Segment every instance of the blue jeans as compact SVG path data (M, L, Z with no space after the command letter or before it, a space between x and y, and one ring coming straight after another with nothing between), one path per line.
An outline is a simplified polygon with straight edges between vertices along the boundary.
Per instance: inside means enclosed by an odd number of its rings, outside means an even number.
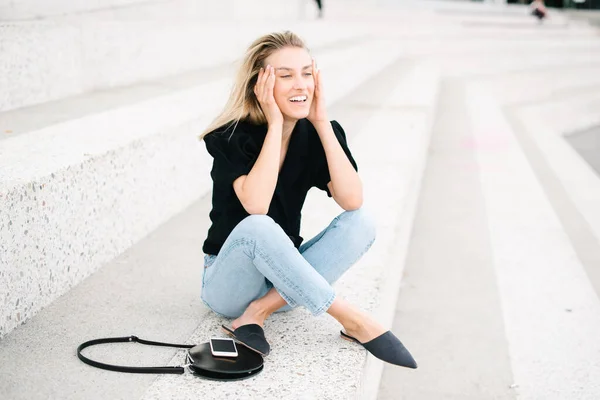
M367 251L375 240L375 224L362 209L352 211L346 211L335 218L323 231L296 249L291 240L279 225L269 217L264 215L249 215L235 227L226 240L218 255L205 255L205 264L202 287L202 299L206 305L216 313L229 318L237 318L242 314L251 302L264 296L273 286L290 307L303 306L314 315L319 315L327 311L335 299L335 292L331 285Z

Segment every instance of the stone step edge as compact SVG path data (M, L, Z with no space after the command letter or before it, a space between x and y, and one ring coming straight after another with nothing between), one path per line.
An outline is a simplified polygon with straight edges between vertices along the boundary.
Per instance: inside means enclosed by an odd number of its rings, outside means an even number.
M5 256L0 262L0 298L3 302L0 329L1 337L107 262L152 231L159 225L200 197L210 188L209 175L211 160L196 135L207 125L208 120L197 119L182 124L183 116L195 113L199 88L184 90L180 103L187 104L188 109L179 111L177 124L164 117L165 124L175 125L163 131L89 159L77 160L81 162L63 169L58 174L47 170L40 172L40 165L31 164L28 182L15 185L12 180L12 190L6 191L7 181L0 185L0 202L5 213L0 214L0 250ZM339 74L338 85L329 85L328 103L334 103L363 81L376 73L397 57L396 52L390 52L384 43L379 42L349 49L337 55L330 63L345 62L357 51L367 55L361 69L362 79L357 79L355 71L349 70ZM32 139L24 135L7 142L0 141L0 148L6 150L7 144L20 143L26 150ZM381 63L368 65L369 55L376 55ZM175 100L160 98L151 100L171 104ZM103 129L93 125L101 141ZM64 162L64 158L50 159L53 164ZM114 110L126 118L131 118L122 110ZM214 102L216 95L206 97ZM356 81L349 80L352 75Z

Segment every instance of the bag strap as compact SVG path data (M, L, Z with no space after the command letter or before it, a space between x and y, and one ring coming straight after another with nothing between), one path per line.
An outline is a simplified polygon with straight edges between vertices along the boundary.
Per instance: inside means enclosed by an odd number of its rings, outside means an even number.
M183 348L191 348L196 345L178 344L174 344L150 341L142 339L132 335L127 337L104 338L87 341L78 346L77 351L78 358L83 362L91 366L107 370L120 372L141 373L158 374L162 373L169 374L183 374L187 365L179 366L145 367L118 366L99 362L89 359L81 354L82 350L93 345L109 343L137 342L141 344L157 346Z

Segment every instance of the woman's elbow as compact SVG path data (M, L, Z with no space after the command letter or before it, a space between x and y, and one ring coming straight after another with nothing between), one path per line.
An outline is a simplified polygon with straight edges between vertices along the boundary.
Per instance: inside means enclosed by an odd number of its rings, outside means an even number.
M357 210L362 207L363 203L363 199L362 194L361 196L357 196L347 199L344 200L340 206L346 211L352 211Z
M260 205L246 204L242 204L242 205L248 214L253 215L266 215L268 212L269 207L268 206Z

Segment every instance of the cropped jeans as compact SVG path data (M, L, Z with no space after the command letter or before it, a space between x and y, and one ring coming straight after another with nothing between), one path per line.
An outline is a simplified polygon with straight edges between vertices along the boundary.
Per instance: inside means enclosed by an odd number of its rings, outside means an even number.
M217 255L204 255L205 264L202 283L202 301L216 313L229 318L237 318L242 314L251 302L264 296L273 286L289 306L282 307L281 311L298 306L303 306L314 315L319 315L327 311L335 299L335 292L331 285L361 257L371 246L375 239L375 224L363 209L342 212L322 231L313 238L296 249L292 241L278 224L266 215L250 215L240 222L232 231Z

